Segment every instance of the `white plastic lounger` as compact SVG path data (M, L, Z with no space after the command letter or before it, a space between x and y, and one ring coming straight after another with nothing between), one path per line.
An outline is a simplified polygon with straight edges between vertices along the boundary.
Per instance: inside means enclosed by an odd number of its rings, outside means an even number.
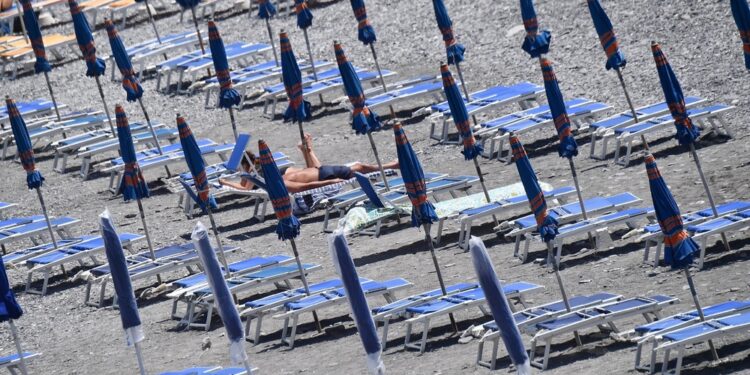
M284 312L274 316L274 319L284 319L284 324L281 336L281 343L293 348L296 338L297 330L299 326L299 317L303 314L316 312L320 310L344 303L347 301L344 288L337 288L291 302L287 302L284 306ZM360 280L362 289L366 297L383 296L388 304L396 299L396 292L406 288L412 286L410 282L401 278L397 278L380 282L364 279Z
M0 369L6 369L12 374L10 375L22 374L20 367L21 362L21 358L17 353L12 354L0 357ZM26 365L30 359L37 357L41 355L41 353L31 352L23 352L23 358Z
M24 262L29 259L55 250L54 244L50 242L45 244L33 246L28 248L15 251L7 254L2 257L3 261L6 265L11 265L15 266ZM81 242L98 237L87 235L89 236L72 237L65 239L57 239L58 249L63 249ZM38 220L44 220L43 215L39 215L40 219Z
M100 128L105 125L107 121L106 116L101 115L99 111L88 115L58 122L52 122L48 124L28 129L29 136L34 144L43 138L49 139L61 134L64 135L84 129L90 131ZM5 137L3 140L3 146L2 158L6 159L9 147L15 140L11 137Z
M535 324L555 318L567 312L564 302L561 300L530 308L512 314L518 328L522 332ZM480 339L478 346L478 350L476 363L481 366L487 367L491 370L495 369L501 335L494 320L482 325L487 331L484 336ZM590 295L580 296L574 296L568 299L572 311L576 311L598 305L622 300L622 296L604 292L601 292ZM492 346L490 360L484 360L484 345L490 342Z
M4 229L0 230L0 245L6 245L9 243L28 238L36 245L41 241L37 240L48 234L48 229L46 221L42 220L27 224ZM79 224L80 220L68 217L60 217L58 218L50 218L50 223L53 231L57 232L60 237L64 239L71 237L68 231L69 227Z
M688 225L687 230L692 234L692 238L700 243L700 255L696 267L702 269L705 258L705 252L708 245L708 241L711 237L729 232L746 230L750 225L750 208L733 214L728 215L695 225Z
M191 83L196 81L198 77L206 73L208 69L213 68L213 61L212 56L208 55L198 59L180 65L175 69L179 74L177 81L177 92L183 94L192 93L190 88L183 90L182 87L184 81ZM260 43L251 43L247 44L243 44L235 48L226 48L226 56L229 63L237 61L239 65L248 65L249 61L257 63L260 55L261 60L265 60L265 52L270 51L271 45ZM169 81L168 86L164 89L169 90Z
M25 263L28 269L26 277L26 284L25 291L28 293L46 295L50 274L53 269L58 266L61 267L63 273L65 273L64 265L70 263L76 262L81 266L85 266L84 259L89 258L95 266L101 264L96 257L105 251L103 238L96 236L60 249L56 250L28 259ZM136 234L126 233L120 233L119 238L123 247L132 252L132 244L145 238L145 236ZM32 289L33 273L41 272L43 276L43 281L41 289Z
M250 375L245 368L223 368L219 366L214 367L195 367L177 371L162 372L160 375ZM254 374L258 369L256 368L251 368L251 370Z
M24 101L16 103L19 112L28 122L31 118L49 114L54 110L54 105L49 99L35 99L27 102ZM7 111L4 105L0 110L0 124L4 130L6 129L10 130L9 119ZM58 109L63 109L67 107L64 103L58 103Z
M161 45L156 38L147 40L143 42L128 46L126 50L140 79L144 71L156 69L156 66L146 66L146 62L151 58L158 58L162 61L168 55L178 50L185 49L194 50L198 43L197 34L194 28L186 31L167 35L161 37ZM114 57L111 55L107 57L107 66L115 66ZM111 69L111 80L115 81L116 71L119 75L119 69Z
M26 217L14 217L6 219L0 220L0 230L2 230L20 226L44 220L44 215L33 215Z
M169 90L172 72L179 70L180 66L193 61L197 61L206 58L211 59L211 54L210 49L207 48L205 53L198 49L185 53L179 56L174 57L167 60L156 63L155 68L157 81L156 86L157 86L156 91L162 91L161 88L162 79L166 77L165 90ZM244 43L240 42L233 42L225 45L225 49L230 50L240 47Z
M366 103L369 108L374 110L380 107L391 106L396 106L404 102L428 96L432 96L435 101L443 100L442 92L443 86L441 79L434 79L428 82L423 82L393 89L389 89L389 91L372 96L366 99Z

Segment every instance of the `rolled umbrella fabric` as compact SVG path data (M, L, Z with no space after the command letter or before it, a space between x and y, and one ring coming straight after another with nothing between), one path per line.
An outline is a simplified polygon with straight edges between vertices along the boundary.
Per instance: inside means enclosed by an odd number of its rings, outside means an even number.
M694 143L700 134L700 130L693 124L688 114L685 104L684 97L680 84L665 55L661 49L658 43L652 43L652 51L656 65L662 89L676 127L676 137L680 144L687 146Z
M358 38L363 44L368 45L374 43L377 39L376 34L368 18L364 0L350 0L351 6L358 24Z
M151 195L144 177L138 163L128 120L127 115L121 105L116 105L115 111L116 115L117 133L120 151L125 166L121 184L119 188L119 193L122 194L125 201L136 199L146 198Z
M22 6L23 12L23 21L36 59L34 67L36 73L50 72L52 69L47 57L42 35L37 19L30 0L19 0Z
M209 285L213 295L215 305L225 327L230 349L230 361L235 365L244 363L249 359L245 350L245 337L242 323L233 298L229 290L222 270L215 251L210 243L207 228L199 221L193 231L191 237L198 254Z
M623 53L620 51L618 41L613 29L612 23L598 0L587 0L588 7L596 30L600 40L601 45L607 55L606 70L619 69L626 66L627 61Z
M200 149L189 126L184 117L178 115L177 120L177 124L180 141L184 155L193 179L198 199L198 204L205 213L209 208L216 208L217 206L215 199L210 193L205 167L205 163L202 156Z
M35 160L33 148L25 122L18 109L13 99L6 97L6 105L7 111L10 121L19 158L22 165L27 174L27 185L30 190L41 187L45 179L35 167Z
M270 198L278 221L276 231L279 239L286 240L296 238L300 233L301 224L294 214L290 197L281 174L275 162L271 151L265 141L259 140L259 155L261 169L265 180L266 188Z
M558 233L558 223L554 217L548 215L547 208L546 199L537 179L536 175L524 148L518 137L514 135L510 137L510 142L514 161L523 185L524 189L537 223L537 229L543 241L548 242L553 240Z
M213 62L217 77L220 84L220 89L219 106L223 108L229 108L235 105L239 105L241 98L240 94L233 88L232 81L230 77L229 66L227 59L223 41L216 25L213 21L208 21L209 43Z
M112 52L117 66L122 76L122 87L126 92L128 101L133 102L142 97L144 91L140 84L136 73L133 67L128 54L127 54L125 45L119 36L116 28L112 20L106 19L105 24Z
M23 315L23 311L20 305L16 300L15 295L10 286L9 280L6 273L6 269L3 262L2 257L0 257L0 322L19 319Z
M357 134L366 134L373 131L379 130L382 126L377 114L371 110L365 103L366 99L359 78L352 64L348 61L342 46L338 43L334 43L334 47L336 58L347 95L353 108L352 116L353 120L352 126Z
M394 130L399 166L407 193L413 207L412 214L412 226L417 227L423 224L430 224L438 220L434 207L428 199L424 174L420 163L409 141L401 124L395 124L393 128Z
M287 33L281 31L280 38L282 77L289 103L289 105L283 116L285 121L297 121L295 122L309 121L311 117L311 104L303 99L302 76Z
M86 75L90 77L100 76L105 73L106 65L103 59L97 58L95 42L88 22L85 15L80 9L76 0L69 0L69 6L78 45L81 52L86 63L87 67Z
M100 230L104 243L106 256L110 268L112 280L116 294L123 329L124 329L128 346L131 346L144 340L144 335L136 301L130 278L128 267L122 245L111 218L108 210L105 210L100 216Z
M521 48L528 53L533 58L537 58L549 52L549 47L551 40L551 33L546 30L539 31L539 26L535 9L534 10L533 0L520 0L521 11L524 27L526 31L526 35Z
M366 297L363 291L355 265L352 259L346 239L342 231L329 236L329 247L334 264L343 284L346 294L366 355L366 362L369 374L374 375L385 374L385 367L382 361L381 354L382 348Z
M664 236L664 251L665 261L674 269L680 269L692 263L694 254L700 250L696 242L690 237L684 228L682 217L678 206L659 170L654 157L649 155L645 158L645 162L653 204L659 224Z
M443 37L447 55L447 63L452 64L461 63L464 59L465 47L456 41L452 27L452 21L449 15L443 0L432 0L435 15L439 29Z
M511 310L483 241L476 237L472 236L469 242L469 246L475 271L481 287L484 292L486 299L507 351L519 374L531 374L530 361L521 336Z
M750 9L747 0L730 0L731 10L743 44L743 50L746 69L750 70Z
M578 154L578 146L573 136L570 122L565 105L564 99L562 94L552 65L548 59L540 59L541 68L543 73L545 90L554 124L559 138L558 151L559 156L570 159Z
M306 29L312 26L313 16L312 12L309 10L308 1L306 0L295 0L295 11L297 19L297 26L301 29Z
M269 19L277 14L277 10L273 3L269 0L259 0L258 3L259 8L258 11L258 17L262 19Z
M463 153L466 160L471 160L476 158L483 152L483 147L477 143L473 133L468 113L465 106L464 100L456 83L447 65L443 64L440 69L442 77L444 91L449 105L451 114L462 139L463 145Z

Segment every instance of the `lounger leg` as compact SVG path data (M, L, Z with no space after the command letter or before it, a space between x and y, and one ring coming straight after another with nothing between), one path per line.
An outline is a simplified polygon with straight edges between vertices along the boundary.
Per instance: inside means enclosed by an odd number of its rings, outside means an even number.
M662 374L664 375L668 374L669 361L670 353L670 349L666 349L664 355L664 357L662 365Z
M491 359L490 360L490 370L494 370L496 367L496 363L498 355L499 343L499 336L493 340L492 355Z
M675 368L674 375L680 375L682 363L683 362L685 347L683 346L679 348L677 356L677 362Z
M516 235L515 237L514 252L514 256L520 258L519 254L521 238L521 235Z
M294 342L295 342L298 325L299 318L299 314L295 314L293 318L293 322L292 324L291 331L288 344L290 348L290 349L294 347Z
M659 242L655 249L654 268L658 267L663 249L663 243L664 242L660 241Z
M100 291L98 307L101 308L104 306L104 301L106 289L106 287L108 280L106 277L102 282L101 284Z
M50 269L48 268L44 270L43 275L43 282L41 292L41 296L45 296L47 291L49 280L50 273Z
M383 330L381 344L383 352L386 349L387 345L387 340L389 325L390 321L390 317L385 317L384 320Z
M211 325L213 316L213 311L214 303L208 303L207 312L206 311L205 331L208 331Z
M429 327L429 319L426 319L423 324L423 329L420 347L420 354L422 354L425 352Z
M260 340L262 323L263 315L265 314L261 313L260 313L257 318L256 327L254 338L254 343L255 345L259 344Z

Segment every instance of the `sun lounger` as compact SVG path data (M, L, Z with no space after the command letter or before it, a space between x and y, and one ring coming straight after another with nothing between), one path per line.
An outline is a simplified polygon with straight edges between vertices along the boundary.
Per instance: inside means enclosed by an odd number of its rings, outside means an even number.
M15 203L1 202L0 200L0 220L6 219L5 218L4 212L9 210L17 206L17 204ZM2 227L0 224L0 228Z
M17 250L3 256L2 259L5 264L15 266L24 262L29 259L55 250L54 244L50 242L45 244L33 246L25 249ZM98 237L99 236L89 236L72 237L65 239L57 239L58 249L62 249L75 244ZM44 216L40 215L39 221L44 220Z
M537 323L553 319L568 312L562 299L557 301L530 308L514 313L513 317L520 332L523 332L531 328ZM476 364L487 367L491 370L495 369L501 335L494 320L482 325L487 331L484 336L480 339L478 347L477 359ZM572 311L576 311L597 305L610 303L621 300L622 296L604 292L600 292L591 295L577 296L570 297L568 301ZM484 345L488 343L492 344L490 360L484 360Z
M202 58L189 61L179 65L175 70L179 72L177 83L177 93L190 93L191 89L183 90L181 87L186 77L188 82L195 82L198 76L205 74L206 70L213 67L213 60L211 56L204 55ZM261 61L265 59L265 52L270 51L272 46L260 43L258 44L251 43L240 45L234 48L226 48L227 58L229 62L237 61L241 65L247 65L249 61L255 63L259 62L258 55L262 56ZM169 90L169 81L165 89Z
M199 22L205 19L213 20L215 13L216 9L216 5L219 4L219 0L203 0L196 6L195 11L197 18ZM184 15L187 9L180 7L180 23L184 23Z
M745 230L750 226L750 209L746 209L738 212L707 221L703 223L695 225L688 225L687 231L692 234L692 238L700 244L701 251L696 267L702 269L705 258L705 252L708 245L708 241L711 237L729 232Z
M144 71L156 69L156 65L152 66L146 66L146 63L152 58L158 58L161 62L169 54L179 50L185 49L194 50L197 46L198 41L195 29L191 28L190 30L166 35L161 37L161 43L156 39L150 39L127 47L126 51L131 60L136 72L140 79ZM116 70L119 74L119 69L111 69L111 80L115 81ZM109 55L107 65L114 66L114 57Z
M663 234L658 223L645 226L643 229L643 234L638 240L645 242L643 263L652 263L653 267L657 267L661 258L661 254L663 249ZM685 225L698 225L714 218L712 209L711 207L692 213L682 215L682 220ZM717 205L716 209L719 216L723 216L750 209L750 202L744 201L733 201L723 204ZM655 249L653 261L649 261L651 246Z
M0 245L6 245L9 243L28 238L36 245L40 243L38 239L48 234L48 229L46 221L42 220L23 225L7 228L0 230ZM69 227L79 224L80 220L68 217L60 217L58 218L50 218L50 223L53 231L57 232L60 237L64 239L71 237L68 231Z
M135 0L117 0L108 3L105 7L109 12L109 18L116 24L120 24L119 28L124 30L126 27L126 23L129 11L134 10L136 14L138 13L144 13L146 5ZM161 0L147 2L149 6L156 7L163 7L163 4ZM137 11L138 7L144 8ZM96 26L96 23L92 24Z
M611 212L618 212L636 205L642 202L640 198L631 193L628 192L606 197L596 197L588 199L584 201L584 206L589 215ZM527 215L512 222L514 229L505 235L507 237L514 237L515 241L514 255L518 257L525 262L532 237L532 233L537 230L537 224L533 215ZM574 222L583 217L579 201L575 201L558 207L551 208L548 212L549 215L557 220L559 225L563 225ZM521 246L523 240L523 251L521 251Z
M443 98L442 93L443 86L441 80L431 76L433 80L395 88L385 92L367 98L366 104L369 108L374 110L378 108L387 106L394 107L403 102L420 98L427 96L433 96L435 101L439 101Z
M83 130L93 131L103 126L107 123L107 118L99 112L95 112L88 115L78 117L58 122L57 121L44 125L28 129L29 136L32 142L37 142L43 138L51 138L61 134L66 135L76 131ZM8 155L9 146L14 143L14 139L9 136L2 139L2 148L3 146L2 158L5 159Z
M696 309L686 312L677 314L644 325L636 326L634 330L624 334L633 336L632 341L637 341L637 347L635 361L635 370L651 370L655 364L653 360L650 365L641 365L641 359L643 350L646 345L651 344L653 352L656 347L664 334L695 325L700 323L700 318ZM703 311L705 319L716 319L721 318L750 310L750 301L729 301L721 303L703 307ZM651 358L655 360L655 356Z
M497 86L486 89L470 94L471 101L468 102L464 99L467 111L470 116L474 116L507 105L516 103L520 105L522 110L530 107L544 91L544 88L534 84L526 82L522 82L511 86ZM430 117L430 138L437 140L443 143L454 143L449 138L451 133L449 129L452 125L453 119L447 102L444 102L431 106L429 112L433 113ZM455 143L460 142L459 138Z
M32 215L34 216L22 217L16 217L0 220L0 230L8 229L44 220L44 215Z
M546 371L548 366L551 346L553 340L561 336L568 336L576 332L581 332L591 328L608 329L618 333L615 323L641 315L649 322L660 318L660 312L665 307L679 302L678 298L662 295L656 295L649 297L637 297L598 306L562 315L554 319L549 320L533 325L538 331L532 339L530 346L530 360L532 365ZM544 348L544 353L540 361L537 356L537 347L541 344Z
M659 337L659 345L652 350L651 357L651 374L655 370L656 357L659 351L664 351L664 358L662 362L662 373L665 374L671 373L676 375L680 374L685 353L687 349L696 347L700 344L710 340L714 340L726 338L727 336L741 333L746 334L750 328L750 312L746 312L703 322L665 334ZM677 357L675 367L672 371L668 370L670 359L670 355L673 350L677 350Z
M411 317L406 320L405 348L419 350L421 354L425 352L431 320L456 312L468 310L476 307L480 309L483 315L490 315L485 306L486 300L483 290L479 287L477 288L443 297L423 304L406 308L406 314ZM526 309L525 297L530 293L541 290L545 287L527 282L512 282L503 285L503 291L509 300L516 300ZM421 339L413 343L412 338L413 327L418 324L422 325Z
M54 109L54 105L50 100L44 99L35 99L27 102L25 101L18 102L17 106L20 114L29 122L30 118L40 116L51 113ZM3 130L10 128L9 116L5 107L3 106L0 110L0 124ZM58 103L58 109L63 109L67 107L64 103Z
M615 129L613 133L616 138L615 162L624 166L628 166L631 160L633 142L642 136L662 130L669 129L672 135L674 131L674 119L669 115L625 127ZM694 124L717 134L732 138L732 133L723 118L723 114L736 107L720 104L699 108L689 109L688 113ZM621 150L624 146L625 152L621 158Z
M78 4L80 10L86 14L86 18L90 21L90 25L96 28L98 15L100 10L105 9L109 3L111 3L116 0L90 0L86 1L82 1Z
M608 152L607 149L609 140L614 136L613 132L617 129L635 124L635 120L632 115L631 111L628 110L616 115L596 122L590 125L588 129L591 133L591 140L590 157L599 160L605 160ZM646 121L656 117L660 117L670 113L666 101L638 108L636 108L639 122ZM703 103L707 100L697 97L689 96L685 98L686 108L690 108ZM596 150L600 141L601 152L597 154Z
M157 77L157 91L161 91L161 82L163 77L166 77L166 86L165 90L169 89L171 81L171 75L174 71L179 69L181 65L206 58L211 58L211 54L210 49L206 49L205 53L198 49L194 49L194 50L172 58L156 63L154 67ZM225 49L232 49L239 48L244 43L240 42L233 42L225 45Z
M22 374L20 367L21 361L21 357L16 353L0 357L0 369L6 369L10 371L11 375ZM23 358L26 365L30 359L37 357L41 355L41 353L29 352L23 352Z
M46 295L50 274L53 269L59 265L65 274L64 264L77 262L80 266L85 266L84 259L89 258L95 266L100 263L96 257L105 251L103 238L97 237L87 239L53 251L28 259L25 263L28 269L26 277L26 292L35 294ZM124 248L132 251L132 244L145 238L145 236L136 234L126 233L120 233L119 238ZM33 273L41 272L43 276L43 281L41 289L32 289Z
M27 68L33 66L34 54L33 48L29 45L24 47L8 50L0 52L0 61L2 61L2 67L0 71L0 76L5 76L7 71L10 79L15 79L18 73ZM49 57L53 57L57 60L61 60L72 55L76 56L80 56L80 51L76 45L76 39L75 35L48 34L43 36L43 40ZM70 48L70 51L65 51L66 48Z
M162 372L160 375L250 375L245 368L223 368L219 366L214 367L195 367L177 371ZM257 368L252 368L251 370L254 374L257 370Z
M284 304L284 312L274 316L274 319L284 319L284 324L281 336L281 343L293 348L296 338L297 330L299 326L299 318L302 314L309 313L313 313L339 304L346 303L346 293L343 287L331 290L325 291L315 295ZM409 281L400 278L383 281L361 280L361 287L366 297L383 296L387 303L393 302L398 291L406 288L412 285Z

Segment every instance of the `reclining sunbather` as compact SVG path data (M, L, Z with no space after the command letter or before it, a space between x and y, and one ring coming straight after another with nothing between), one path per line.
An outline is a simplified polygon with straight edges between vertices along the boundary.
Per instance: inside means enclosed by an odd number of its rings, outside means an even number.
M320 162L313 150L311 137L308 133L305 137L307 147L303 147L301 143L297 146L302 152L307 168L288 168L282 171L282 176L288 191L293 194L308 190L342 182L353 178L355 172L366 174L379 171L379 166L357 162L350 165L325 165ZM253 152L246 151L247 158L242 159L242 168L247 172L256 171L260 174L259 161ZM244 178L238 183L224 178L218 180L223 185L242 190L251 190L255 188L254 183ZM383 169L398 169L398 160L383 165Z

